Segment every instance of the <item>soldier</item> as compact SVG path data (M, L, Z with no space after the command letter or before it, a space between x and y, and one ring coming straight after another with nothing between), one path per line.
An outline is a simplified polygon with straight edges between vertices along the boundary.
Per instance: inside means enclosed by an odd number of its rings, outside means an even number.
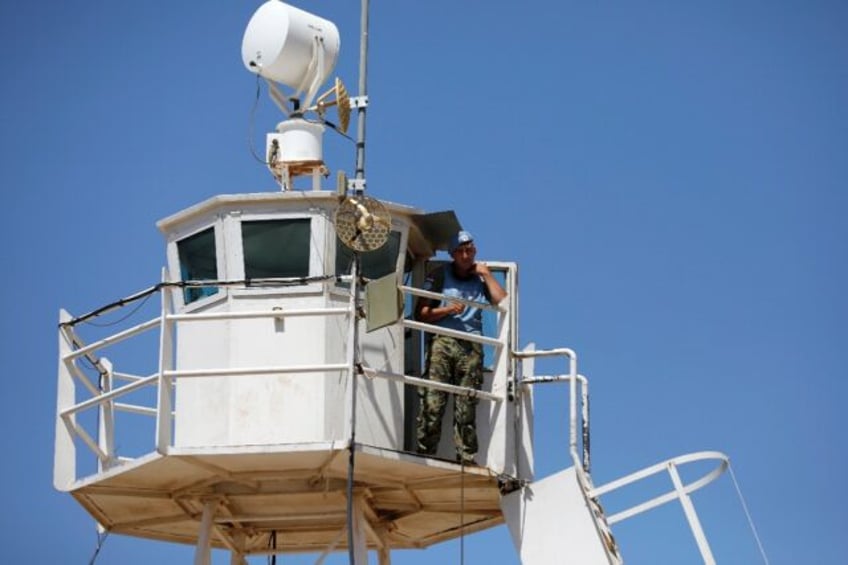
M425 282L424 289L476 302L498 304L506 297L506 293L485 263L476 262L476 249L471 233L461 230L452 239L449 246L452 263L431 273ZM432 335L429 344L427 364L427 379L480 390L483 382L483 352L481 344L442 335ZM451 329L482 335L482 310L451 300L442 301L422 299L417 302L415 312L417 320ZM419 392L421 401L417 425L417 448L419 453L434 455L439 443L443 416L447 398L447 392L422 387ZM473 464L478 448L476 428L476 398L455 395L454 436L458 463Z

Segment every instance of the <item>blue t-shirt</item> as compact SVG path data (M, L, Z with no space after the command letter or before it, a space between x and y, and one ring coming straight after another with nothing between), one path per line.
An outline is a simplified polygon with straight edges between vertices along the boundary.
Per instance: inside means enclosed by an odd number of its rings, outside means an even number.
M474 274L467 278L461 278L456 276L450 264L442 268L444 279L442 289L437 288L439 279L442 275L435 271L425 280L424 289L433 292L440 292L449 297L457 297L477 302L490 303L488 289L478 275ZM452 314L439 320L434 324L442 327L466 332L482 336L482 309L466 306L461 314ZM444 306L448 304L449 300L443 302L438 306Z

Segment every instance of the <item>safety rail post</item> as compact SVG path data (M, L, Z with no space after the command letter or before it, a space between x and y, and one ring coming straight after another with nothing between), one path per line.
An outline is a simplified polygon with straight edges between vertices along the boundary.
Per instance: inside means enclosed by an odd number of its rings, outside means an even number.
M588 474L590 470L589 434L589 416L588 381L585 376L578 374L577 365L577 353L567 347L547 350L519 351L512 351L513 357L520 359L526 358L551 357L562 356L568 358L568 375L548 377L531 377L523 378L519 381L518 385L568 381L569 387L569 451L575 466L580 467ZM577 429L578 411L578 380L580 384L581 392L580 396L582 428L582 447L583 454L582 461L578 451Z
M98 460L98 469L102 471L112 467L116 463L115 452L115 401L111 398L99 405L99 417L98 444L106 456L106 460ZM111 362L107 358L102 358L100 362L105 371L101 378L101 392L107 394L113 390L113 367Z
M171 288L164 286L161 292L160 348L159 361L156 431L156 451L161 454L166 454L171 444L173 417L172 396L172 381L167 372L174 367L173 358L173 322L168 319L168 315ZM167 273L163 268L163 281L167 279Z
M667 468L682 506L691 530L695 538L703 559L706 565L715 565L715 560L699 519L691 499L686 492L674 461L668 461Z
M512 372L509 363L509 352L511 348L510 338L512 303L513 298L512 293L508 293L504 300L505 304L499 304L499 310L497 314L497 338L498 344L494 346L493 357L493 371L496 376L498 374L498 370L502 368L505 373L503 383L498 383L497 378L493 384L493 392L501 392L505 397L509 388L509 382ZM498 386L503 387L501 391L494 390Z
M73 406L75 402L75 386L72 374L65 359L69 356L73 348L72 339L69 333L73 331L66 325L73 317L65 310L61 308L59 316L59 330L58 343L59 355L57 389L57 411L55 429L54 486L57 490L66 491L76 478L76 453L73 433L72 429L61 416L62 412Z

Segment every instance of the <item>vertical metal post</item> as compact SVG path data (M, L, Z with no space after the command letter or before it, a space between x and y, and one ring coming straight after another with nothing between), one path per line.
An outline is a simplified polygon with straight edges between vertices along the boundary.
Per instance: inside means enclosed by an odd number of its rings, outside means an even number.
M354 258L351 288L352 296L352 335L349 343L351 350L348 355L351 360L350 401L350 435L347 498L348 537L349 560L352 565L360 562L357 558L357 545L362 545L361 536L358 544L354 524L353 484L354 478L356 423L356 386L358 378L357 367L359 362L357 349L359 344L357 310L359 306L359 288L358 279L361 265L359 253L355 253ZM360 18L361 29L360 42L359 95L362 101L367 100L367 65L369 22L369 0L362 0ZM355 179L362 182L365 178L366 103L358 105ZM356 191L359 195L364 191L364 184L358 184ZM367 555L362 563L367 563Z
M364 101L367 96L367 61L368 45L369 23L369 0L362 0L361 5L361 26L360 49L359 80L359 97ZM357 117L357 131L356 154L355 178L360 180L365 178L365 147L366 125L366 108L364 103L358 106Z
M55 432L54 474L54 487L63 491L67 490L76 478L76 453L73 435L63 419L58 415L75 404L75 385L72 373L67 365L75 361L62 360L73 352L72 328L61 325L70 321L73 317L62 308L59 315L60 326L58 340L59 361L58 368L57 393L57 406ZM75 415L70 415L71 422L75 422Z
M590 456L589 405L588 381L581 375L579 375L581 387L582 421L582 439L583 461L583 467L585 472L589 474L591 465Z
M173 369L173 346L172 323L167 319L170 287L164 286L161 293L159 372L158 380L157 418L156 441L157 453L166 454L171 443L172 421L172 396L171 391L172 383L171 379L165 376L165 371ZM163 268L162 281L167 280L167 275Z
M570 452L576 465L580 463L577 453L577 406L578 402L577 397L577 369L576 354L571 352L569 356L569 397L569 442Z
M366 532L366 527L367 519L358 503L352 506L351 523L349 526L349 539L353 539L353 545L350 552L352 565L369 565Z
M99 419L98 442L99 446L107 457L106 461L98 460L98 466L99 472L111 467L115 463L114 412L114 400L109 400L99 405ZM102 368L105 369L105 373L101 375L101 394L110 393L113 389L113 367L111 362L103 357L100 361Z
M244 557L245 534L243 530L235 530L232 535L233 542L236 549L231 551L230 565L247 565L247 562Z
M689 496L685 491L674 461L668 461L667 468L689 524L695 538L705 565L714 565L716 563L692 502Z
M349 455L347 485L347 503L346 507L348 532L347 536L350 565L356 564L356 543L354 527L354 513L353 494L356 442L356 425L357 383L358 379L357 368L359 362L358 353L358 331L359 321L357 315L359 304L359 280L360 258L358 253L355 253L352 269L351 288L351 328L348 338L349 381L349 399L350 412L348 421L349 433Z
M207 500L204 505L198 537L198 541L195 554L194 565L210 565L211 559L211 538L214 513L218 502L215 500Z

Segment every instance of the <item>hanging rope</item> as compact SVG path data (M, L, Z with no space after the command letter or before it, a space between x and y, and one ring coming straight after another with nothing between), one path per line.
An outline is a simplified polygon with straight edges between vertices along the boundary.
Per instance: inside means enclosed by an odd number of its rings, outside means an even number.
M733 470L733 466L728 459L728 468L738 496L748 521L749 526L753 534L759 549L763 562L767 565L770 563L769 562L750 513Z

